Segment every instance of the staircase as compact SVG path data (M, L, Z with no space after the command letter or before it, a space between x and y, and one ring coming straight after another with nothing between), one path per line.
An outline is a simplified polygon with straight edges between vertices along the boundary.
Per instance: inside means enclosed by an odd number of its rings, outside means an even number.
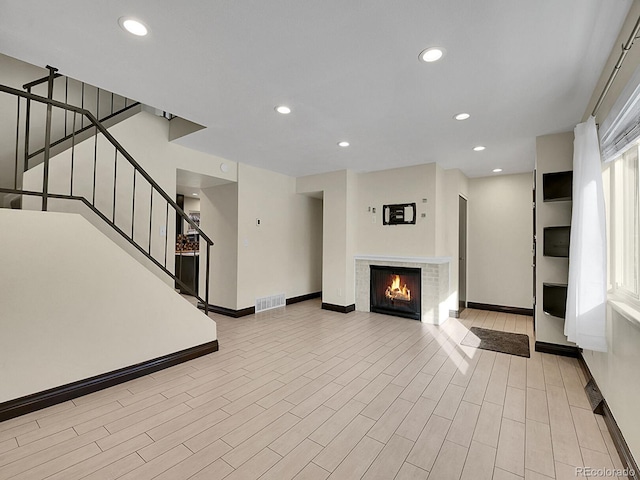
M13 160L12 185L8 185L6 177L0 186L0 194L12 195L11 208L19 208L37 201L37 208L43 211L55 210L55 202L72 202L91 212L164 275L169 276L181 290L194 296L204 308L204 313L208 315L209 299L211 240L123 147L108 130L109 126L139 111L141 107L139 103L61 75L53 67L46 67L50 70L47 76L24 85L24 91L0 84L0 95L14 96L16 104L16 121L14 125L15 149ZM200 241L200 252L204 254L204 299L200 296L195 283L189 286L173 273L169 259L173 262L173 241L169 244L170 226L175 224L177 218L182 218L198 234ZM63 156L65 168L64 186L50 182L51 161L54 156L57 162ZM38 174L38 187L24 187L28 171L30 179ZM160 244L151 232L164 232L164 245ZM42 123L34 120L38 114L42 115ZM44 95L33 93L45 89ZM6 139L9 132L0 132Z

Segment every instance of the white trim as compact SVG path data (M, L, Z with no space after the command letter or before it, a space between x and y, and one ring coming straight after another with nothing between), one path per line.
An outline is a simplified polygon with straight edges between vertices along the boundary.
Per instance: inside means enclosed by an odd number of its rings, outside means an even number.
M398 262L413 263L436 264L443 264L451 262L451 257L407 257L393 256L371 255L355 255L353 260L379 261Z
M609 305L633 325L638 328L640 328L640 311L635 308L629 304L625 302L618 299L614 299L610 298L608 301Z

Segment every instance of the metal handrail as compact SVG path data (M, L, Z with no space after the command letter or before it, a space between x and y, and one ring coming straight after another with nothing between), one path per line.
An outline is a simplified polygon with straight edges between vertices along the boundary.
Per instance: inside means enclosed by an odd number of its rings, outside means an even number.
M78 129L67 135L57 140L51 142L51 147L54 147L66 141L70 140L73 136L89 130L93 128L91 124ZM130 104L124 108L113 113L99 120L100 122L104 122L113 118L118 115L119 115L140 105L141 105L139 101L134 103ZM28 160L44 153L44 146L34 152L30 153L26 156Z
M47 75L39 79L27 83L23 85L23 89L28 90L38 85L46 83L49 81L49 75ZM64 75L58 73L54 73L54 79L57 78L61 77Z
M213 244L212 240L191 220L177 204L153 179L120 144L96 118L91 112L85 109L66 104L65 103L37 95L0 84L0 92L4 92L49 105L72 111L85 116L92 122L94 127L107 138L110 142L129 162L180 215L185 220L194 228L207 243Z
M96 95L95 116L100 122L104 122L108 120L112 117L139 105L139 102L132 102L126 97L116 96L124 100L124 107L118 110L114 110L116 94L105 91L99 87L94 87L84 82L78 82L81 89L80 102L80 107L85 108L85 100L86 86L90 86L96 89L97 93ZM64 103L69 104L69 82L70 78L58 73L56 67L46 66L49 71L49 75L27 83L23 85L23 89L32 94L32 88L44 84L48 84L48 98L53 99L53 86L58 78L64 78ZM84 126L84 117L79 131L68 134L67 129L68 125L67 118L67 112L65 109L65 121L64 136L56 141L51 142L50 146L53 147L71 138L73 134L88 130L93 126L90 125ZM100 92L110 94L111 98L111 104L108 110L109 114L105 116L100 116ZM27 168L29 167L29 160L44 153L44 147L34 152L29 152L28 135L25 139L24 161ZM31 112L30 103L27 101L26 121L29 126Z
M48 92L49 98L34 94L29 91L24 91L0 84L0 91L30 101L38 102L47 106L47 122L45 134L43 185L43 192L38 192L13 189L0 188L0 193L9 193L33 196L40 196L42 200L43 210L47 210L47 198L81 201L122 236L156 266L170 276L182 287L191 292L204 306L205 314L208 314L210 274L209 270L210 260L210 248L214 243L168 194L155 181L122 146L89 110L52 99L52 87L54 78L61 75L56 73L55 69L50 68L50 75L45 79L49 84ZM132 217L131 237L115 224L115 182L114 186L114 217L112 221L95 207L95 197L92 203L83 196L73 195L71 190L70 195L54 194L48 192L48 179L51 121L51 110L53 106L74 113L74 129L72 136L75 143L75 115L79 114L87 118L90 123L89 128L95 129L96 140L98 133L102 134L116 150L116 163L118 154L125 158L134 170L134 193L133 204L135 210L135 181L137 173L149 183L151 188L150 211L153 211L153 191L159 194L167 203L167 214L166 218L168 223L168 209L170 205L178 216L192 227L206 243L206 262L207 268L205 276L205 299L201 298L196 290L187 285L173 273L166 268L167 240L165 240L165 266L151 255L151 238L152 214L149 215L149 248L148 252L133 239L133 224L136 220ZM31 86L43 83L41 79L26 85ZM27 141L29 129L27 125L25 133ZM95 168L93 191L95 196Z

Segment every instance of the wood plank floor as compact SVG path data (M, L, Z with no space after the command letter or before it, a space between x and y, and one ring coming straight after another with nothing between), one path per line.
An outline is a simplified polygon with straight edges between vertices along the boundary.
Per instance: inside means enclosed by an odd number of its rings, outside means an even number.
M385 315L354 312L347 315L321 310L319 301L308 301L237 320L215 315L221 351L166 370L0 424L0 479L150 479L177 480L326 479L535 480L579 478L575 467L622 468L611 439L601 418L592 414L583 387L585 380L576 360L533 352L532 318L485 311L465 310L461 319L450 319L442 328ZM471 326L530 334L532 357L527 359L459 345Z

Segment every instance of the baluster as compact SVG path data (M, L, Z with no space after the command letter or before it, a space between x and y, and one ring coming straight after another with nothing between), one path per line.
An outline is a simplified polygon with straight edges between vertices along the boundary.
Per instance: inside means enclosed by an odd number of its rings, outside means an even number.
M208 317L209 309L209 297L210 275L210 249L211 245L207 240L206 256L207 254L206 261L206 271L205 290L206 288L205 295L205 313Z
M74 167L75 145L76 123L76 113L74 110L73 114L72 133L71 161L70 184L70 195L73 196L73 189Z
M43 176L43 182L42 211L47 211L48 203L49 164L50 154L51 133L52 111L52 105L47 103L44 153ZM53 93L53 86L54 76L57 69L47 66L49 70L48 87L48 97L51 101Z
M112 222L115 224L116 197L117 187L117 172L118 156L118 152L117 148L114 147L115 152L114 165L114 180L113 197L113 201Z
M151 255L151 251L152 231L152 220L153 198L153 185L150 185L150 203L149 224L149 242L148 251L149 255Z
M68 112L68 111L69 110L65 109L64 114L65 124L64 131L64 135L66 138L67 134ZM65 77L65 104L68 104L68 77Z
M16 136L15 159L15 166L14 185L14 189L17 190L18 182L19 155L19 138L20 116L20 97L17 97L17 111L16 132Z
M197 261L200 258L196 256L196 252L194 248L193 253L192 259L193 277L193 295L197 297L198 296L196 280L197 274L196 276L197 271L196 267L197 263Z
M28 171L29 158L28 154L29 150L30 122L31 110L31 101L28 97L27 102L26 108L25 131L25 137L24 160L24 172ZM31 89L30 86L27 90L28 93L31 93Z
M183 266L182 268L183 260L183 249L182 242L180 246L179 259L179 273L178 277L180 281L181 282L182 282L183 276ZM179 282L180 289L180 293L182 293L182 286Z
M131 238L133 241L134 233L135 210L136 188L136 170L134 166L133 174L133 178L132 199L132 205L131 226Z
M84 109L85 85L85 82L81 82L81 108ZM85 128L84 127L84 114L81 118L81 129Z
M94 142L94 153L93 176L93 186L92 201L92 205L95 206L96 190L96 186L97 164L97 143L98 129L96 125L95 129Z
M164 267L166 268L167 263L167 259L168 239L168 220L169 208L169 204L170 203L166 202L166 207L165 228L165 250Z

